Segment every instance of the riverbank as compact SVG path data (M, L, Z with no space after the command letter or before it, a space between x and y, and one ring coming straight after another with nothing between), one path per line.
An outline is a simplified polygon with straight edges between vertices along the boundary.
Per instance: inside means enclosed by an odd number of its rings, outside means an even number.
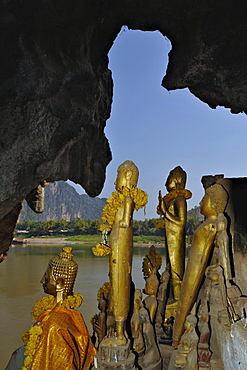
M30 237L32 238L27 238L23 239L23 245L28 244L28 245L32 244L36 244L59 245L63 245L84 244L96 244L100 241L95 240L95 241L90 240L90 241L75 241L66 240L68 239L62 237L56 238L50 238L44 237L46 238L38 237ZM134 242L133 244L134 246L147 247L153 245L157 248L165 247L166 246L162 243L141 242Z

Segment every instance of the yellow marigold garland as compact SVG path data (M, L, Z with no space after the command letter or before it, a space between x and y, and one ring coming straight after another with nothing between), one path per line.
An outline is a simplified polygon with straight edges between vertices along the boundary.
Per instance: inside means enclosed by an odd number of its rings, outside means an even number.
M48 295L36 301L35 305L33 306L32 317L33 320L37 320L38 317L43 311L54 308L57 302L56 303L56 299L57 298L52 295ZM68 308L76 308L80 307L83 303L83 297L81 294L77 293L73 293L73 295L70 295L65 298L61 303L61 307Z
M107 204L104 206L101 218L103 222L100 226L99 230L104 231L102 230L110 231L114 222L115 217L117 210L126 197L131 197L135 205L135 210L138 210L146 205L148 200L148 194L144 191L138 188L134 187L129 188L127 187L122 187L122 189L117 191L113 192L111 197L107 200Z
M26 356L23 363L22 370L26 370L30 369L31 364L33 355L34 355L36 347L39 342L40 338L40 336L42 333L42 328L37 325L33 325L28 332L29 336L28 342L26 344L25 351L24 353Z
M138 188L134 187L129 187L131 188L125 186L120 190L113 192L111 197L107 200L107 204L105 205L103 209L101 218L103 222L99 225L99 230L103 232L106 231L108 232L111 231L115 218L116 213L120 205L126 197L132 198L134 203L134 209L138 210L146 205L148 200L148 194L144 191ZM97 256L104 256L110 254L110 248L106 241L99 243L94 247L92 249L93 254Z
M178 197L183 197L186 199L190 199L192 196L192 194L190 190L186 189L175 189L166 194L163 198L167 206L171 200L172 200ZM164 228L165 226L165 222L163 223L163 227L161 222L160 220L154 222L156 228ZM157 207L157 214L162 215L162 213L160 210L159 204Z
M101 298L102 293L103 295L103 297L108 300L109 299L109 295L111 288L111 284L110 282L106 282L101 286L103 287L99 288L97 295L97 300L99 301Z
M106 244L101 242L102 243L98 243L95 247L92 247L92 251L95 256L105 256L109 254L110 253L110 249L109 245Z

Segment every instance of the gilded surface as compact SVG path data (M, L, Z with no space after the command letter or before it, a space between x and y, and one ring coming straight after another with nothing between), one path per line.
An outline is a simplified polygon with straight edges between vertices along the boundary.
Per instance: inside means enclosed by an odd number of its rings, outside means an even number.
M206 217L204 222L200 225L199 225L194 234L186 268L181 288L173 331L173 344L177 345L181 337L186 317L190 312L195 300L201 281L203 277L210 253L216 237L217 229L217 216L224 211L227 203L227 193L221 185L216 184L206 189L206 193L200 203L201 213Z
M165 229L168 255L168 263L170 264L171 272L171 283L173 295L173 299L177 301L179 297L185 265L185 226L187 218L187 208L186 199L189 199L192 195L190 191L186 189L184 189L186 181L186 174L180 166L178 166L170 172L165 185L169 194L163 197L160 191L159 194L159 203L157 207L157 213L163 216L163 224L156 225L159 227L164 227Z
M132 261L133 247L132 218L134 209L138 209L145 206L147 202L147 194L136 187L139 175L138 169L132 161L126 161L118 167L117 176L115 183L116 191L109 200L103 211L102 220L111 226L111 232L109 241L110 249L109 261L110 273L110 279L112 291L111 298L111 305L116 324L116 336L108 339L107 344L124 345L128 342L125 333L125 324L129 310Z
M23 363L22 370L46 370L50 369L55 370L65 369L87 370L92 363L96 352L83 319L81 313L72 308L79 307L83 302L83 297L77 293L73 293L73 287L78 268L77 263L73 260L72 247L64 247L60 253L49 261L48 266L44 275L41 280L44 291L49 294L36 302L33 308L33 318L35 322L29 331L23 333L22 338L26 344L24 353L25 357Z
M149 250L149 253L144 257L143 264L143 272L144 278L148 278L154 270L155 268L156 272L161 268L162 264L162 258L160 254L156 252L156 250L155 246L152 245Z
M40 315L37 321L41 323L42 331L39 342L33 357L30 369L35 370L59 370L63 369L66 370L79 369L86 370L93 361L96 351L92 343L86 326L80 312L70 309L58 308L54 311L47 310Z

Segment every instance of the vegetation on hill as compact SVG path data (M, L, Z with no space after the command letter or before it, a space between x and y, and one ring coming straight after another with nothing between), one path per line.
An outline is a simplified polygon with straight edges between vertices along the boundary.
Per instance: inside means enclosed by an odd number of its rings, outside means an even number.
M25 203L16 228L16 236L21 237L41 236L58 237L70 237L78 240L78 237L88 235L101 237L101 233L99 227L102 210L106 202L106 198L91 198L87 195L79 195L73 187L65 182L62 181L49 184L45 189L45 211L41 214L36 214ZM133 233L135 237L147 237L146 239L150 237L154 240L164 240L164 229L154 227L154 219L147 219L143 221L133 221ZM195 207L189 211L187 215L186 234L188 238L194 233L196 227L202 216L199 207Z
M99 219L101 216L102 209L106 203L106 198L100 198L98 197L92 198L85 194L79 195L74 187L63 181L60 181L49 184L45 189L45 211L40 214L33 212L28 206L25 201L19 219L19 221L23 222L28 220L35 221L59 220L63 219L67 221L71 221L76 218L89 219Z

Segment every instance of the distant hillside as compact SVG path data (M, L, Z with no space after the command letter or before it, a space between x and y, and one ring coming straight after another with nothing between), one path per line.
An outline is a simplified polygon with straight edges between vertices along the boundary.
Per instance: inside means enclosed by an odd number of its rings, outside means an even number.
M29 219L33 221L57 220L64 219L70 221L78 217L84 219L100 219L101 215L102 209L106 203L106 198L92 198L85 194L80 196L73 187L64 181L52 183L45 188L45 211L39 215L30 209L25 201L18 221L25 221Z
M204 217L200 212L200 206L195 206L195 207L188 211L187 214L187 218L190 217L191 217L195 218L198 222L203 220L204 218Z

